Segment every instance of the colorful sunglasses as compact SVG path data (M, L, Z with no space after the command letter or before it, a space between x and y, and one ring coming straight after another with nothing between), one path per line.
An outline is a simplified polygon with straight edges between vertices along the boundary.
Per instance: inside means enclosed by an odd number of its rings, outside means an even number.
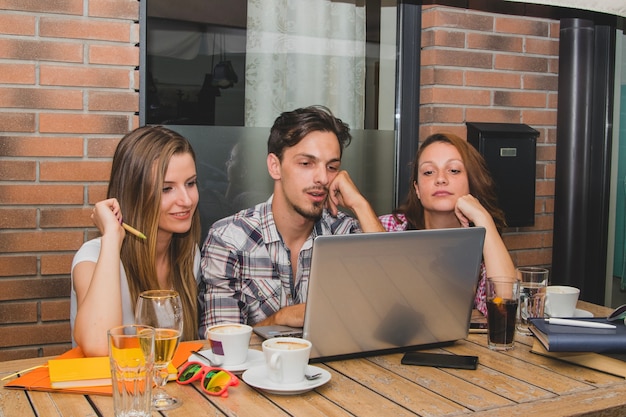
M177 378L177 383L185 385L201 379L201 387L207 394L217 396L228 397L228 387L239 385L239 379L230 372L224 369L220 368L206 366L198 362L187 362L180 371Z

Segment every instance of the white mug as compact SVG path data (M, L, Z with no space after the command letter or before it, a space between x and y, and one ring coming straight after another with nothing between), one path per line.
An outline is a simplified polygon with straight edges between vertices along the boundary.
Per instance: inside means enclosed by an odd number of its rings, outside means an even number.
M567 286L548 286L546 289L546 296L544 309L546 314L551 317L570 317L574 316L576 306L580 292L578 288Z
M214 364L221 366L228 366L239 365L243 363L247 360L248 349L252 331L252 327L248 325L237 323L224 323L208 327L205 335L210 342Z
M281 384L291 384L300 382L304 380L304 376L308 365L309 357L312 345L310 341L301 338L287 337L278 337L265 340L262 344L262 348L264 353L269 374L269 379L273 382Z

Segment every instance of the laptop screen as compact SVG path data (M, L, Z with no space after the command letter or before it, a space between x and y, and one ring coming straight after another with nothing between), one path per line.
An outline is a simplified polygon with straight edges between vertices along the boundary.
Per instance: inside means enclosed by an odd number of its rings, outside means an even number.
M303 337L313 343L311 361L339 359L349 356L365 356L383 352L404 351L426 346L450 343L467 336L475 292L478 281L485 232L484 228L469 228L421 230L417 231L369 233L345 235L319 236L314 241L311 269L303 333Z

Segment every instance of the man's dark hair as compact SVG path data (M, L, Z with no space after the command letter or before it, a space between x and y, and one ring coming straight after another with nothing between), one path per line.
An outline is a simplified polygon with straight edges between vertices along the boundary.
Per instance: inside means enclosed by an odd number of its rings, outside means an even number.
M352 138L349 132L349 126L340 119L335 117L329 109L320 105L301 108L291 111L282 113L275 121L270 133L268 141L268 154L273 153L281 160L285 148L292 147L296 145L308 134L315 131L332 132L337 136L339 142L341 154L342 155L344 148L348 146Z

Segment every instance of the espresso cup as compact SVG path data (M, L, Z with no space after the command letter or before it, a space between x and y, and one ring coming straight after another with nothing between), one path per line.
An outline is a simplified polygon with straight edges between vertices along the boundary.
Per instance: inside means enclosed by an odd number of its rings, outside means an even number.
M263 341L262 346L269 374L269 379L273 382L280 384L292 384L302 382L308 365L309 357L312 345L310 341L304 339L291 337L277 337Z
M548 286L546 289L546 296L544 309L546 314L551 317L570 317L574 316L576 306L580 292L578 288L567 286Z
M217 366L228 366L239 365L245 362L247 359L249 344L252 332L252 327L248 325L237 323L224 323L208 327L206 332L206 336L211 346L213 361Z

